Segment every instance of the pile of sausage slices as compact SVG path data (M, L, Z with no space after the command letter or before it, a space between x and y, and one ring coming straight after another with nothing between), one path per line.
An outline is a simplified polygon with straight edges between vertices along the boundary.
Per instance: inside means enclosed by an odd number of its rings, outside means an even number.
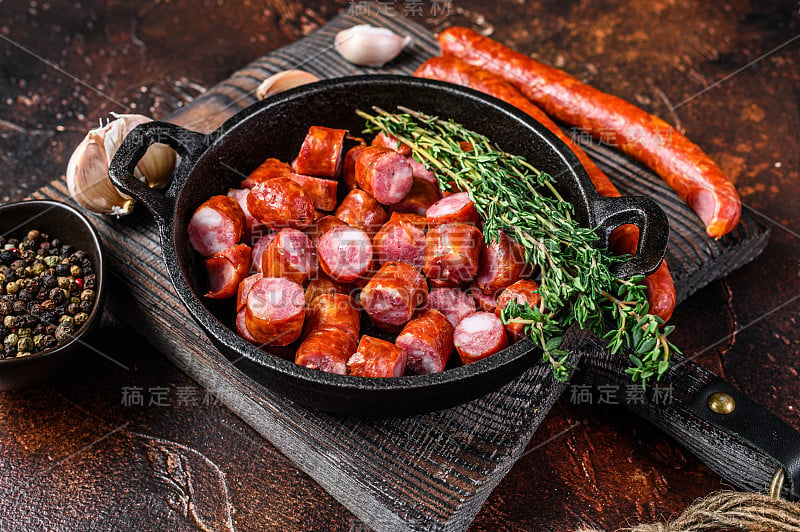
M295 363L330 373L372 377L389 377L440 372L448 366L471 363L494 354L525 335L520 324L502 325L499 312L513 298L531 305L539 304L538 285L518 243L505 234L489 245L484 242L479 215L466 192L442 193L433 174L410 156L410 150L388 135L378 134L369 145L362 141L345 152L345 142L351 142L345 130L312 126L292 164L269 158L226 196L213 196L195 211L188 227L191 246L206 259L210 299L236 299L238 335L259 346L296 344ZM362 312L389 338L394 342L359 334ZM348 192L339 204L337 195L340 183Z

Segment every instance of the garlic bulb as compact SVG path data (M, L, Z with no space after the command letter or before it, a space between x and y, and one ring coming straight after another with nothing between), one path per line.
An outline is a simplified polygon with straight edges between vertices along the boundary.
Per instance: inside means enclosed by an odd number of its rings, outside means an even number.
M405 46L411 43L411 38L407 36L405 38L393 33L390 29L366 25L358 25L339 32L336 36L334 42L336 51L351 63L363 66L380 67L398 56Z
M93 212L120 215L130 214L133 206L133 199L117 190L112 184L108 175L109 164L126 135L139 124L151 121L147 116L133 114L125 114L119 115L112 113L114 119L104 126L91 130L71 155L67 168L66 179L70 194L77 203ZM168 146L161 144L151 145L134 170L135 177L153 188L160 188L166 185L172 173L176 159L176 153Z
M256 91L256 96L260 101L268 97L298 86L319 81L319 78L310 73L300 70L287 70L275 74L264 80L259 86Z

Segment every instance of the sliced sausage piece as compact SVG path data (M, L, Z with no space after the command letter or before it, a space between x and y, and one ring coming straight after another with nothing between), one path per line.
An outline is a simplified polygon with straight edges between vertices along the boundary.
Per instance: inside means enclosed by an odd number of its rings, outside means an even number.
M351 296L339 293L333 293L317 296L308 307L305 320L304 337L312 331L323 326L329 326L339 328L348 334L356 343L359 339L360 325L360 308L356 302Z
M257 184L253 187L247 199L247 206L252 215L272 230L278 230L284 227L291 227L299 229L305 229L312 223L315 217L314 205L311 199L301 186L297 184L287 177L280 177Z
M336 217L347 224L364 230L371 234L378 230L388 219L388 215L381 205L369 194L363 190L352 189L343 200L335 212Z
M260 273L256 273L247 277L241 281L238 288L237 303L237 312L244 310L246 303L247 297L253 285L264 276Z
M393 261L385 263L363 288L360 295L360 301L361 305L377 327L388 332L398 332L412 317L416 308L424 303L427 293L427 285L424 278L417 269L410 265L402 262Z
M487 312L495 312L497 305L497 297L500 293L496 292L491 294L486 294L478 287L477 282L470 283L469 291L472 296L481 310Z
M431 224L440 224L458 222L480 226L480 217L472 201L467 192L458 192L449 195L439 200L428 208L425 213Z
M257 345L258 343L247 328L246 323L246 313L244 309L242 309L237 312L236 319L236 329L238 334L246 340Z
M444 314L434 309L429 308L422 311L404 326L394 343L405 352L407 359L406 366L409 371L419 374L427 374L440 372L444 370L452 354L454 347L453 341L454 327Z
M423 272L431 279L460 283L467 282L474 278L478 271L482 238L481 232L475 226L463 223L448 223L430 228L426 236L426 246Z
M476 279L479 288L487 294L492 294L509 286L521 278L528 265L525 258L524 248L517 243L515 239L500 231L497 239L487 245L483 241L480 259L480 265Z
M404 375L406 366L406 356L404 351L392 343L376 338L364 335L359 342L356 353L351 356L347 363L349 375L365 377L399 377Z
M292 168L286 163L274 158L268 158L252 172L248 176L241 184L241 188L248 189L253 188L256 184L280 177L287 177L293 173Z
M248 276L251 262L251 248L245 244L238 244L220 252L205 261L208 276L209 290L205 297L213 299L226 299L236 295L240 282Z
M455 288L435 288L429 291L427 299L427 304L428 308L434 309L442 313L454 327L460 320L477 311L475 300L470 295L463 291Z
M432 183L439 191L439 184L437 179L434 173L426 168L424 164L417 161L412 156L408 156L407 159L412 169L412 173L413 177L423 179Z
M391 149L399 153L404 156L407 156L411 154L411 148L401 142L393 136L381 131L373 139L371 146L377 146Z
M276 237L277 233L271 232L260 237L255 243L252 250L251 258L252 262L251 271L256 272L262 272L262 262L264 253L268 246Z
M358 155L361 151L367 147L366 145L356 145L348 150L348 151L345 155L342 167L342 180L347 190L353 189L357 187L355 176L355 168Z
M245 217L245 230L242 238L243 242L249 245L253 245L255 241L258 237L255 235L261 235L266 229L249 211L247 207L247 197L249 194L249 189L234 189L232 188L228 190L227 195L237 201Z
M245 215L236 200L227 196L219 195L212 197L201 205L194 213L188 225L188 233L191 246L199 253L205 257L210 257L240 242L245 230L246 222Z
M425 215L428 208L435 203L442 197L437 185L423 178L414 177L412 187L408 195L399 202L390 207L390 212L411 213L421 215Z
M346 226L334 226L322 235L319 241L318 250L319 262L322 269L332 280L342 283L351 283L366 280L371 273L373 264L373 252L371 240L365 231L354 227Z
M372 146L363 150L358 154L355 171L356 182L361 189L367 192L381 204L390 205L400 202L410 191L413 184L413 174L412 169L406 158L395 151L387 148Z
M497 299L497 306L495 310L495 315L501 318L501 312L513 298L520 304L527 303L529 307L536 307L541 303L541 298L537 291L539 286L535 281L524 279L516 282L505 289ZM526 336L525 331L525 325L520 323L509 323L505 325L507 333L513 342L518 341Z
M455 328L454 335L454 344L463 364L470 364L494 354L508 346L508 342L505 329L502 322L495 314L487 312L477 312L462 319Z
M259 344L281 346L287 345L297 340L301 333L305 315L305 305L304 292L302 286L285 278L271 277L265 277L253 283L247 296L245 307L247 329Z
M350 336L340 329L334 327L322 326L312 331L298 347L295 357L295 363L308 368L336 374L345 375L347 371L347 361L356 350L356 343Z
M420 271L424 264L426 239L424 230L425 226L424 218L422 223L413 221L408 218L397 217L393 214L392 218L374 235L373 242L378 261L381 265L391 261L398 261L410 264Z
M284 277L297 283L302 284L312 276L318 270L318 261L315 247L311 240L302 232L296 229L285 228L280 230L267 247L262 258L262 272L265 277Z
M307 235L310 237L315 246L319 246L320 237L334 227L339 226L347 226L347 224L336 217L332 215L326 215L318 220L306 230Z
M344 141L347 130L329 128L320 126L311 126L297 156L295 169L296 173L317 177L336 177L339 173L341 166Z
M318 269L315 276L309 282L305 289L305 294L306 304L309 305L317 297L326 294L343 293L344 288L339 284L330 279L324 272Z
M291 173L287 177L302 187L311 199L315 208L324 211L332 211L336 208L337 202L337 192L338 182L334 180L314 177L302 174Z

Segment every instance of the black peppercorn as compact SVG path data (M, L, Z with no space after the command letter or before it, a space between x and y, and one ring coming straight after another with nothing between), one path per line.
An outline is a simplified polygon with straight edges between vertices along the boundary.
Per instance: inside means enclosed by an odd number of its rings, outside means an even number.
M45 349L49 348L57 344L57 340L53 334L45 334L43 337L42 343L43 343Z
M10 265L11 269L16 270L22 268L24 268L25 264L25 261L21 259L17 259L19 260L14 260Z
M1 300L3 301L0 301L0 316L5 316L12 313L13 311L13 303L9 301L5 300Z
M61 323L56 329L54 336L59 344L62 344L68 341L73 335L75 331L75 327L73 323Z
M33 316L38 318L44 310L41 304L37 303L34 303L28 308L28 312Z
M42 308L46 311L52 312L55 308L55 302L49 299L47 299L41 303Z
M20 314L25 312L27 308L27 305L25 301L21 300L16 300L13 304L13 312L17 314Z
M70 275L70 267L67 265L63 264L59 264L55 266L55 272L56 276L61 277L66 277Z
M79 304L75 303L69 303L66 308L66 312L71 315L73 315L79 312L80 312L80 308Z
M52 289L58 287L58 281L56 277L51 274L52 275L43 275L43 283L44 287L48 289Z
M60 239L56 238L53 238L50 243L52 248L55 249L56 249L60 248L61 244L61 243Z
M0 251L0 261L1 261L6 264L10 264L14 259L14 253L10 250L2 250L4 251Z
M33 334L36 335L40 335L44 334L45 328L41 323L37 323L34 327L33 330Z
M4 354L6 358L11 358L16 357L17 353L17 349L16 345L10 345L4 347Z
M19 243L19 239L15 238L9 238L7 242L7 244L15 248L17 247Z
M57 318L53 312L46 310L40 314L39 319L43 324L48 325L57 323Z
M53 288L48 294L48 298L54 302L57 305L63 302L65 298L64 290L60 288Z
M54 313L59 316L62 316L67 314L66 310L66 306L67 305L63 304L62 305L56 306L54 310Z
M96 287L96 276L93 274L87 274L84 278L83 283L83 287L86 289L95 289Z
M28 301L32 299L33 299L34 294L30 291L24 288L18 292L18 298L21 300Z
M82 312L91 313L94 303L93 301L81 301L80 306L80 308Z
M64 244L60 249L60 255L63 257L67 257L73 253L74 251L74 247L68 244Z

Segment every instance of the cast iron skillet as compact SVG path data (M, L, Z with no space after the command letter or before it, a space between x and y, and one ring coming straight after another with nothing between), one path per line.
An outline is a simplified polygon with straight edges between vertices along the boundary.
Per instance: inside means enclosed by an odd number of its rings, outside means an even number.
M375 75L340 78L304 86L261 102L243 110L210 135L202 135L170 124L155 122L138 127L128 135L112 162L109 173L115 184L141 202L155 215L160 231L164 258L174 287L187 308L222 352L232 360L245 357L264 367L264 384L303 404L335 413L362 415L391 415L439 409L478 397L510 380L539 358L531 342L521 342L483 361L432 375L384 379L375 379L334 375L301 367L281 356L293 357L292 351L270 348L263 350L238 337L233 326L234 306L231 301L216 303L203 298L206 274L200 257L190 248L186 227L195 209L211 196L225 193L269 156L286 161L293 160L310 125L345 128L358 135L365 123L353 113L357 109L369 110L375 105L391 111L400 105L454 119L469 128L485 134L509 152L526 156L534 165L556 177L560 193L574 204L577 218L585 226L598 227L604 246L611 231L621 224L634 223L642 229L638 256L620 266L618 275L654 272L662 259L668 239L668 223L662 210L652 201L642 197L600 198L574 154L543 126L508 105L472 90L439 82L408 77ZM178 151L182 160L167 191L153 191L131 176L132 170L148 146L156 141L168 144ZM362 332L373 334L368 327Z

